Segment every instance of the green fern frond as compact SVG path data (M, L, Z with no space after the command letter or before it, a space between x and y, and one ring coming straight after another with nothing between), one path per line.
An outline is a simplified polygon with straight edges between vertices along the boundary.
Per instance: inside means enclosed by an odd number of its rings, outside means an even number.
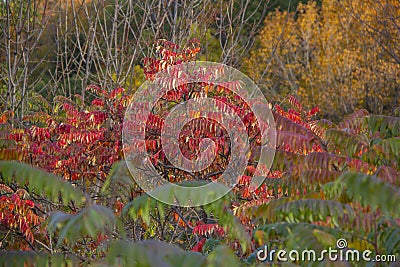
M25 251L5 251L7 252L2 251L0 254L0 266L13 266L17 267L34 266L66 266L64 267L73 266L79 266L79 259L72 255L66 255L59 253L53 253L53 254L41 252Z
M188 252L181 249L175 245L167 244L167 243L155 240L148 240L136 242L132 242L125 240L119 240L111 244L106 259L106 261L109 266L172 266L190 266L197 267L204 266L206 259L202 254L194 252Z
M275 212L277 207L283 204L292 200L294 200L293 199L286 197L287 198L274 199L268 202L253 208L253 212L255 217L260 219L264 222L268 223L272 223L277 221L277 216Z
M134 180L127 166L127 162L122 160L113 164L113 165L102 188L101 192L104 194L112 192L114 196L118 196L124 200L131 196L131 190L141 191L141 190Z
M98 233L111 233L116 223L116 218L112 210L106 207L99 205L94 205L83 209L76 214L70 214L62 212L56 212L51 214L47 228L50 234L54 234L58 230L58 246L65 240L70 244L73 244L77 239L88 235L94 239Z
M385 253L392 254L396 254L400 256L400 228L399 226L395 226L393 227L388 227L384 229L379 233L378 240L380 247L384 248Z
M204 266L214 267L227 266L242 266L244 265L238 258L234 253L231 248L227 247L227 246L222 245L217 247L208 255Z
M122 211L123 214L127 214L134 220L141 218L149 226L151 222L151 218L150 213L153 211L158 211L161 217L163 217L165 213L166 205L158 201L146 194L144 194L135 198L131 201L127 203L124 207Z
M77 205L81 205L85 200L83 193L69 183L64 181L59 177L51 173L46 172L35 167L15 161L0 161L0 171L2 180L7 184L15 182L21 186L25 186L26 185L29 191L42 195L54 201L59 201L61 197L62 204L67 204L71 201L74 201Z
M160 199L165 200L169 203L175 203L181 207L201 206L205 204L210 203L223 196L226 196L230 191L229 187L222 183L214 182L210 183L207 181L186 181L179 184L167 184L167 185L158 187L149 193L149 194L156 199ZM180 189L185 188L185 191ZM193 188L193 190L189 189Z
M318 252L329 247L335 247L338 236L340 236L340 231L336 231L331 228L323 227L315 227L311 224L300 224L292 228L291 233L287 237L285 241L285 246L289 249L295 249L301 251L305 249L312 249Z
M266 224L256 229L253 233L253 237L259 244L263 244L270 242L285 244L285 248L290 249L297 249L301 246L301 249L310 248L316 248L321 249L321 243L325 246L333 245L336 238L347 236L346 233L339 229L316 225L304 222L295 223L287 222L276 222L278 223Z
M371 134L379 133L379 135L383 138L389 138L393 137L400 136L400 119L399 117L395 117L380 115L371 115L365 119L364 123L367 128L373 133Z
M195 252L185 251L174 245L155 240L148 240L136 242L130 242L126 240L113 242L110 246L106 259L107 264L113 266L163 266L167 267L180 266L202 267L211 266L241 266L242 264L230 248L222 245L215 248L207 257L199 253Z
M276 212L280 218L289 222L309 222L326 221L328 218L332 224L337 227L340 225L339 221L344 217L348 218L352 221L355 216L354 210L349 205L340 203L332 200L314 199L300 199L294 201L288 202L281 205L276 208Z
M373 245L373 241L368 240L355 234L351 227L347 229L339 228L335 228L319 225L303 222L296 223L284 222L278 222L276 223L268 224L261 226L254 231L253 232L253 238L260 245L266 244L282 246L284 243L284 248L289 250L292 249L298 249L302 250L306 248L312 248L318 251L327 246L336 247L336 240L340 238L345 238L348 242L348 247L354 249L361 250L370 249L374 249Z
M385 139L380 142L379 144L383 150L388 156L390 158L397 158L400 166L400 160L399 162L400 156L400 137L393 137L391 138Z
M218 225L224 227L225 231L228 235L230 237L234 240L238 240L242 247L243 251L250 249L251 240L249 235L246 231L244 227L240 222L238 218L228 209L230 201L226 197L218 200L210 204L204 206L204 210L209 214L211 214L217 219Z
M390 216L400 216L400 210L398 207L398 203L400 203L400 190L397 188L381 180L375 176L357 172L348 171L343 174L335 181L327 184L323 186L324 193L330 197L337 197L341 195L344 189L349 199L361 203L364 207L369 205L374 209L379 208L381 212Z

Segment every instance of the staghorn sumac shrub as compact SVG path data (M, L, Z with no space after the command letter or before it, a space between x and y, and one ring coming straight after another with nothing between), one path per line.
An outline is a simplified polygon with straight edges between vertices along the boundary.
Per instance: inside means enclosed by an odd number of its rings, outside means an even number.
M307 110L292 94L271 105L277 130L276 153L273 164L262 185L252 192L249 187L255 172L255 165L259 160L259 125L246 102L224 87L207 83L197 83L176 88L165 93L160 99L146 122L145 146L157 171L166 179L174 183L216 180L230 160L229 141L226 130L218 123L218 114L213 122L199 117L184 126L179 136L180 148L185 157L195 160L201 151L200 139L211 138L217 145L215 161L205 170L189 174L183 170L173 167L163 153L159 136L169 110L182 101L206 96L217 99L234 110L246 126L252 147L244 175L239 177L231 193L211 204L193 208L165 205L144 194L133 180L123 160L121 137L124 114L130 99L121 87L109 92L94 85L87 87L95 96L89 105L82 105L61 97L55 98L53 114L35 113L24 119L28 126L20 126L6 113L1 116L3 139L0 154L3 159L21 160L61 176L66 183L72 182L73 187L65 191L66 184L51 187L64 189L52 195L38 198L34 189L31 195L34 205L45 202L39 216L49 219L46 228L54 243L53 252L63 252L66 256L77 255L81 264L91 263L93 257L102 264L129 264L133 261L152 266L165 262L175 266L215 264L217 259L234 265L255 263L257 248L267 244L271 247L292 249L300 246L320 250L329 246L336 247L335 239L346 238L351 249L372 249L377 253L399 254L399 215L397 207L399 190L399 154L400 118L368 114L365 110L356 111L337 125L325 119L313 119L320 109L316 107ZM147 79L152 80L159 71L195 58L200 50L195 40L182 47L162 39L156 47L158 58L144 59L144 68ZM13 187L7 177L7 169L0 164L2 183ZM22 234L26 239L31 238L28 228L13 227L13 231ZM17 191L15 187L1 198L6 204ZM15 212L9 205L3 204L3 213L10 217ZM56 200L59 192L64 197L75 195L63 204ZM51 245L51 239L39 239L46 247ZM8 166L23 169L21 165L8 162ZM46 248L35 243L34 249L41 250ZM192 197L199 200L207 191ZM78 205L78 200L84 195L86 200ZM33 177L40 182L42 173ZM241 86L239 80L229 86ZM15 171L15 176L29 173ZM25 187L25 180L17 185ZM21 203L32 204L24 199ZM37 225L29 224L31 230Z
M38 227L43 221L42 217L37 215L34 211L35 203L31 200L23 198L27 192L22 189L18 189L15 193L9 186L1 185L1 192L6 193L0 197L0 227L6 229L6 231L20 233L22 237L26 242L13 241L13 239L7 240L3 239L3 242L10 242L5 246L12 248L17 249L30 250L34 241L34 234L44 234Z
M40 168L63 178L93 198L99 199L99 192L113 163L121 159L122 153L121 135L122 123L125 109L129 101L129 97L125 94L123 88L116 88L109 93L95 85L91 85L86 89L94 95L90 105L80 105L80 96L76 95L75 102L62 96L54 97L53 102L53 108L52 113L36 112L25 116L22 122L15 121L11 113L3 113L1 124L1 145L0 155L2 160L18 160ZM41 222L45 222L51 212L58 209L73 212L80 211L75 202L60 206L59 201L51 202L34 190L28 199L15 202L19 199L11 199L15 194L11 196L5 195L1 197L2 204L1 225L17 233L20 232L27 243L20 246L32 249L37 247L34 241L35 232L30 230ZM35 203L35 214L31 210L17 209L25 212L16 214L12 208L7 208L9 201L17 203ZM40 186L51 188L51 184L45 182ZM108 200L110 206L116 203L114 199ZM23 190L10 184L14 191ZM12 237L6 233L5 237ZM24 184L17 185L23 188ZM1 185L10 188L6 184ZM42 235L42 231L36 233ZM25 175L29 175L28 171Z
M30 126L22 128L14 128L9 132L4 133L6 139L14 140L14 153L20 155L18 159L61 176L65 179L77 183L83 180L94 182L104 180L113 163L121 158L121 130L124 111L129 100L128 96L124 94L124 88L117 88L109 93L95 85L91 85L86 89L96 95L90 106L81 107L71 100L60 96L54 99L53 114L38 113L30 114L23 118L24 124ZM13 159L12 151L7 154L3 154L3 159Z

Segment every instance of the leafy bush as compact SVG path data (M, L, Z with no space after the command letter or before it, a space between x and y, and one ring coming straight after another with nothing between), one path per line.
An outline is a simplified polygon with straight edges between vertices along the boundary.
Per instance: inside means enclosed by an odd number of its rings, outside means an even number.
M366 110L358 110L337 124L324 119L316 120L312 118L320 109L306 110L296 98L289 95L273 106L277 135L276 155L273 166L262 185L254 191L250 190L249 185L255 170L254 165L259 159L255 149L243 176L239 177L233 190L218 201L199 207L167 206L146 195L131 176L123 157L121 137L123 115L130 99L121 87L109 92L96 86L89 86L88 90L95 94L90 105L60 97L55 99L53 114L35 113L25 117L25 123L21 125L5 112L2 117L2 132L0 169L2 202L0 206L2 249L6 250L0 259L3 266L12 260L15 264L33 262L56 265L60 261L70 264L162 266L204 266L256 264L255 252L264 245L276 248L296 249L313 248L318 251L335 244L337 239L346 238L349 242L348 247L357 250L370 249L379 254L400 254L400 217L397 205L400 197L399 178L400 118L368 114ZM146 145L157 171L172 182L194 185L210 181L222 172L229 161L228 141L223 140L219 143L216 160L207 171L192 176L177 168L171 168L161 149L158 139L167 108L184 99L200 97L204 94L219 99L240 113L255 147L260 133L249 107L232 93L215 86L197 84L168 92L161 100L159 113L151 115L147 123L149 134L146 138ZM197 42L190 42L183 48L162 40L157 48L159 59L145 59L145 74L150 81L157 72L175 64L194 59L199 50ZM199 139L220 134L219 139L225 134L209 121L199 119L196 125L189 125L182 147L183 153L190 158L196 158L194 151L199 148ZM167 187L161 193L174 195L174 187ZM30 252L10 252L11 249L30 249ZM211 194L222 190L216 182ZM194 200L203 198L204 194L190 196Z

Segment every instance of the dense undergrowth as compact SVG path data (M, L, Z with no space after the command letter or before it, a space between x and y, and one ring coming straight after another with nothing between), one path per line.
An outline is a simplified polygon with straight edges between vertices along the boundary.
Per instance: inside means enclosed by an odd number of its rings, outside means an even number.
M124 160L121 137L125 111L131 98L122 87L109 91L94 85L87 88L92 94L91 104L83 103L77 94L74 100L58 97L51 103L38 96L32 103L34 112L26 116L23 121L14 120L10 111L1 115L0 167L1 191L0 213L1 265L46 264L57 265L62 262L70 264L162 266L217 266L258 265L256 254L259 248L312 249L319 251L336 246L336 241L341 238L347 239L349 249L364 250L369 249L375 254L392 254L400 257L400 125L400 118L369 113L365 110L357 110L336 124L324 119L315 119L319 108L305 109L294 96L288 95L272 106L277 132L276 152L273 165L263 184L255 191L248 190L257 162L257 148L260 144L258 125L248 106L226 88L199 83L192 86L183 86L169 92L159 101L160 109L149 116L147 124L146 148L157 171L170 181L176 183L196 183L212 180L222 172L229 161L229 143L224 139L225 133L216 123L200 119L190 125L182 138L182 151L188 157L195 158L201 138L214 138L218 141L217 156L210 168L193 176L177 168L173 168L163 154L159 140L167 108L185 100L205 96L217 98L234 109L247 127L253 149L244 175L238 178L236 187L221 199L208 205L192 208L165 205L146 195L131 176ZM144 60L146 78L151 81L159 71L194 59L199 50L195 40L181 48L167 41L161 41L157 48L158 58ZM204 198L203 193L190 197L194 200ZM165 188L165 194L172 194L173 188ZM311 263L325 265L329 262ZM215 194L220 188L215 186ZM295 264L305 264L296 260Z

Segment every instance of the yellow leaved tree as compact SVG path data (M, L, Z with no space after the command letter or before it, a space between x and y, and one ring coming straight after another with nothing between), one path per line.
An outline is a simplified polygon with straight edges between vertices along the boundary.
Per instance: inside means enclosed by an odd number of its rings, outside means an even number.
M327 117L336 120L358 108L365 108L374 113L381 113L390 111L399 104L400 78L399 44L400 28L400 2L395 0L381 1L364 0L358 1L323 1L320 7L314 1L307 4L299 4L297 11L292 13L277 11L273 12L266 18L264 27L260 33L257 45L246 62L246 72L257 82L271 100L279 100L279 95L284 95L288 93L298 95L304 104L319 105Z

